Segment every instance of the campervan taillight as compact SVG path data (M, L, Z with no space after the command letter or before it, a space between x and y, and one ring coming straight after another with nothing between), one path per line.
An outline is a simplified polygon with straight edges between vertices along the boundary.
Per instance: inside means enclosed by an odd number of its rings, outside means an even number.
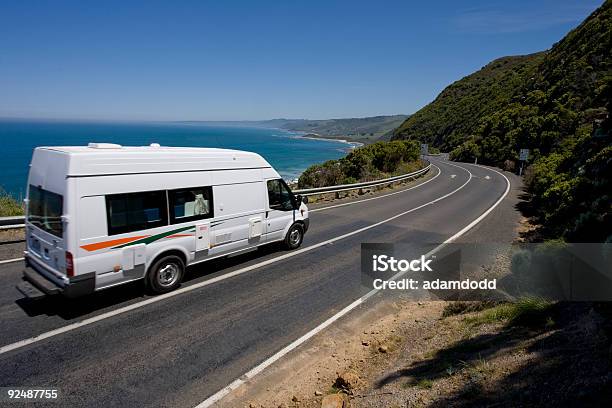
M74 272L74 262L72 253L66 250L65 257L66 274L68 277L72 277L75 275Z

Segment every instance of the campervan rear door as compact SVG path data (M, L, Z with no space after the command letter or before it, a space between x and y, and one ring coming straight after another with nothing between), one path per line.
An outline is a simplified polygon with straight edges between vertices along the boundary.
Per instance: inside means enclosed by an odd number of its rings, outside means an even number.
M54 275L66 275L66 248L65 244L67 233L64 218L68 205L68 181L66 177L67 161L67 155L60 152L37 148L34 153L29 173L26 200L26 246L32 260Z

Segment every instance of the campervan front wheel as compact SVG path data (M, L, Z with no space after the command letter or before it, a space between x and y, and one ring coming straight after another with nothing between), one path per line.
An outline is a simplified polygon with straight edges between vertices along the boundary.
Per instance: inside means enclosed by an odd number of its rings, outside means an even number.
M151 267L147 275L147 287L154 293L158 294L170 292L179 286L183 278L185 267L183 260L179 257L175 255L168 255L157 260Z
M294 249L298 248L301 244L303 240L304 231L301 225L297 224L293 224L290 228L286 235L284 243L287 249Z

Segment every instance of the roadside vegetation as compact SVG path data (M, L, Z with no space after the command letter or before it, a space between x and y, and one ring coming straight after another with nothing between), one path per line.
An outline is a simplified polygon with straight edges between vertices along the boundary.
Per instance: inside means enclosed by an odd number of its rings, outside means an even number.
M0 217L13 216L24 215L24 210L22 205L10 195L2 190L0 190Z
M354 149L346 157L336 160L331 160L308 168L300 177L298 183L298 188L312 188L374 180L406 173L417 170L421 167L419 142L410 140L400 140L396 141L386 142L381 141Z
M428 149L428 153L432 155L436 155L441 153L440 149L436 147L431 147Z
M531 198L530 208L541 227L537 239L561 238L573 242L612 242L612 219L610 215L612 160L610 104L612 100L612 53L612 0L608 0L579 26L548 51L525 56L506 57L495 60L477 72L462 79L446 88L434 101L406 120L395 132L394 139L421 140L451 153L450 159L499 166L510 171L518 171L519 148L530 148L530 156L524 178Z
M471 313L472 315L463 319L466 325L474 327L486 324L491 324L501 322L505 322L511 325L518 325L532 327L544 324L550 326L554 325L554 321L551 316L554 303L540 298L525 298L513 303L501 302L502 303L487 302L453 302L448 304L443 311L443 317L462 314Z

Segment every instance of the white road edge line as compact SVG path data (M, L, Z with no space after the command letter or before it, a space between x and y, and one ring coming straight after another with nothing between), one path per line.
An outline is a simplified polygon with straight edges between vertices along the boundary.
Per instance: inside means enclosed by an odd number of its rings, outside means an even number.
M457 192L467 185L472 180L472 174L467 169L461 168L465 171L468 172L469 176L468 180L456 189L433 200L378 222L344 234L283 255L260 262L199 283L177 289L177 290L150 298L140 302L125 306L121 308L100 314L50 331L0 347L0 355L26 346L100 321L121 314L185 293L198 289L229 278L243 274L252 270L278 262L313 250L337 241L360 233L369 230L439 201Z
M24 258L22 257L20 258L16 258L5 260L1 260L0 263L1 264L9 263L24 260Z
M210 407L218 402L232 391L236 389L260 373L275 362L314 336L346 314L360 305L380 290L373 289L356 300L334 315L329 318L316 327L288 345L243 375L196 406L195 408L206 408ZM440 250L449 243L463 235L481 221L502 202L507 195L510 189L510 182L506 176L496 170L478 165L474 165L497 173L505 179L507 184L504 192L498 200L482 214L465 227L428 253L424 256L429 257ZM471 180L472 176L471 172L464 168L450 163L446 163L460 168L468 172L470 176L467 182L460 187L461 188ZM394 280L397 279L406 273L401 271L390 279Z
M390 196L402 193L422 186L436 179L441 173L441 171L439 167L433 164L431 165L438 170L436 175L432 178L425 181L417 185L404 189L386 194L360 200L343 203L309 210L309 212L316 212L350 205L357 204Z

